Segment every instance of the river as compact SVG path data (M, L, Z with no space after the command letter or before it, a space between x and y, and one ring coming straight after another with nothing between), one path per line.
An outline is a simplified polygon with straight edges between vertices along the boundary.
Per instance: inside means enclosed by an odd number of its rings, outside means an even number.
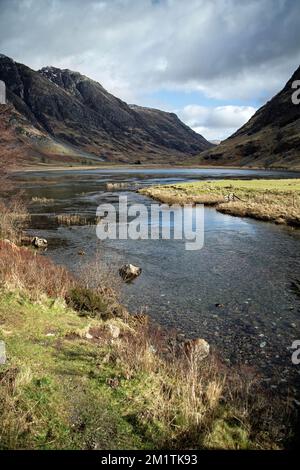
M121 264L129 262L143 267L141 276L129 285L116 283L116 288L121 290L122 299L132 312L146 312L163 325L181 330L189 337L204 337L227 363L245 366L256 371L269 386L275 389L288 385L294 387L300 372L300 367L291 363L291 347L294 340L300 339L300 299L293 287L293 280L300 280L300 230L274 224L224 215L211 208L205 208L204 221L204 247L197 251L186 251L184 240L111 240L101 241L96 238L95 226L58 227L52 222L55 214L77 214L94 217L98 204L109 202L117 206L119 194L127 195L129 203L143 203L148 207L153 201L129 189L137 184L141 186L210 179L226 178L233 179L299 177L296 173L249 170L217 169L175 169L169 168L147 169L138 167L89 170L32 171L16 175L28 198L48 198L49 202L32 204L33 225L29 233L49 239L49 247L45 255L79 273L81 264L96 260L109 266L110 271L117 274ZM106 183L126 183L130 188L107 190ZM80 256L78 251L84 251L86 256Z

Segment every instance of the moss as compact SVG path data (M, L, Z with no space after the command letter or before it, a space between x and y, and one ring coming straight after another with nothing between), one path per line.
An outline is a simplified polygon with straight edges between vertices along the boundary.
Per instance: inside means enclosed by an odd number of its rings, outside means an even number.
M214 421L211 431L205 439L203 443L206 448L213 449L243 450L250 449L254 447L249 438L249 434L245 428L237 420L220 418Z

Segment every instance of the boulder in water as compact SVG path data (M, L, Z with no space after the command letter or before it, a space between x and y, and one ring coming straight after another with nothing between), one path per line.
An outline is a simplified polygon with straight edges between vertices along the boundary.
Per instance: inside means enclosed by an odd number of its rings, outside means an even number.
M34 237L32 241L32 245L36 247L37 248L45 248L49 245L48 244L47 240L42 238L36 237Z
M141 274L142 270L140 267L135 266L131 264L125 264L119 269L119 273L122 278L125 282L130 282Z

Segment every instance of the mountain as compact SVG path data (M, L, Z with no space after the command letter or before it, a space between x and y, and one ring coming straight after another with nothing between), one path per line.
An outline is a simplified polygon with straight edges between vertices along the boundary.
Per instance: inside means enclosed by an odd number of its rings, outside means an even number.
M5 128L12 146L18 148L24 159L68 161L75 159L84 161L159 162L184 162L186 158L211 147L210 143L179 120L175 114L127 104L106 91L100 84L76 72L50 67L35 71L0 54L0 79L6 83L8 105L0 105L0 120ZM2 139L0 145L1 149L5 144Z
M292 94L296 91L292 87L293 82L300 79L300 66L281 91L255 113L251 119L231 136L216 147L200 154L197 162L209 164L229 165L263 167L276 167L300 169L300 105L293 104L292 99Z

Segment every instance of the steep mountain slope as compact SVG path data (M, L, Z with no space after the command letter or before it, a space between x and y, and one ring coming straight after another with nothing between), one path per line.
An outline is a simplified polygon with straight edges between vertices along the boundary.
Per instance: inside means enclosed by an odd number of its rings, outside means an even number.
M49 67L44 68L37 72L22 64L17 63L5 56L0 56L0 79L5 82L7 89L7 99L12 108L17 114L20 118L15 130L33 151L32 155L46 159L50 157L59 159L62 154L65 159L72 158L128 162L137 160L159 162L181 162L190 155L194 155L212 145L201 136L182 123L175 114L129 105L109 93L98 83L76 72Z
M296 168L300 169L300 105L293 104L292 99L292 94L296 91L292 87L292 83L296 80L300 80L300 66L285 86L282 91L275 96L255 113L253 117L242 127L230 137L218 146L210 150L203 152L200 156L200 162L205 162L208 164L219 164L276 167Z

